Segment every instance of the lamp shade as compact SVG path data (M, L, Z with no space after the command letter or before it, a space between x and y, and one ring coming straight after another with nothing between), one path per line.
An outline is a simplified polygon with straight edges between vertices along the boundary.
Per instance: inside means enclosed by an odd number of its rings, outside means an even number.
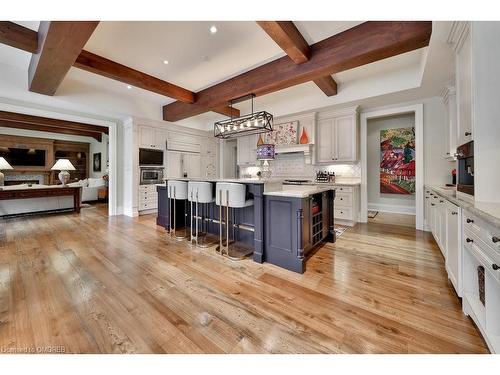
M68 159L59 159L54 165L51 169L52 170L66 171L71 170L75 170L75 168L72 164Z
M0 170L14 169L13 168L4 158L5 157L0 157Z
M275 158L275 145L273 144L262 144L257 147L257 160L274 160Z

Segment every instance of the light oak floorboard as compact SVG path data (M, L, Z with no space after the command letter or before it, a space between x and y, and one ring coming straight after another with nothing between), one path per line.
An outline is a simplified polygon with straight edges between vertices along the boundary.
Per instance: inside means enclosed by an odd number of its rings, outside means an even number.
M100 204L90 209L82 209L81 214L69 213L0 219L0 348L3 352L34 348L61 347L68 353L488 353L485 344L471 320L462 313L460 302L447 278L443 258L431 235L406 226L371 223L350 228L335 243L322 245L308 261L305 274L297 274L269 264L258 264L249 259L237 263L220 257L211 249L199 250L169 239L164 229L156 226L153 214L135 218L106 216L107 205Z

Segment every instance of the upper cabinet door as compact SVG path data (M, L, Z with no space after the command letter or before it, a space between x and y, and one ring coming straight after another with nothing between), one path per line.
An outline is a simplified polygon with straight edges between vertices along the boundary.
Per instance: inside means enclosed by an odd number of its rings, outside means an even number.
M166 168L167 176L170 178L179 178L183 176L182 155L180 152L168 151L167 154L167 161Z
M187 154L183 154L184 162L184 169L187 174L187 177L194 178L200 178L201 176L201 158L200 154L189 154L185 153Z
M467 29L462 45L457 51L456 67L457 73L457 89L458 111L458 145L461 145L473 140L472 97L472 83L471 44L470 33Z
M317 162L324 163L328 162L332 162L334 158L333 154L334 134L334 119L323 119L318 121L318 134L316 143L317 147Z
M341 117L335 119L335 138L334 161L356 161L356 115L350 115Z
M249 158L250 154L249 141L249 137L247 136L237 137L237 163L238 165L242 165L249 164L250 160Z
M154 140L153 144L155 144L155 148L166 151L167 147L167 143L168 133L166 130L160 129L155 129L154 136Z
M154 140L155 136L154 134L155 134L154 128L147 126L140 126L139 129L139 147L144 148L156 148L156 145Z

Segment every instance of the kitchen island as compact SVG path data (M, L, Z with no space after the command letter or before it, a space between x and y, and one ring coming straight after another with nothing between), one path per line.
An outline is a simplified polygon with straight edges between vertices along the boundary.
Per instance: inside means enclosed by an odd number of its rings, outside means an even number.
M307 256L313 248L325 240L335 242L335 233L333 227L333 202L336 190L331 186L286 186L279 180L241 179L175 179L187 181L206 181L214 183L214 190L216 182L232 182L245 184L248 196L253 199L253 205L245 208L235 209L231 225L235 223L240 224L235 227L234 232L230 230L231 240L253 248L253 260L259 263L268 262L296 272L304 272ZM170 221L168 215L169 202L166 185L157 187L158 195L158 211L157 224L168 229ZM219 208L214 203L207 206L207 232L219 235ZM176 213L177 228L190 223L190 205L184 201L176 201ZM253 228L252 232L239 227L246 228Z

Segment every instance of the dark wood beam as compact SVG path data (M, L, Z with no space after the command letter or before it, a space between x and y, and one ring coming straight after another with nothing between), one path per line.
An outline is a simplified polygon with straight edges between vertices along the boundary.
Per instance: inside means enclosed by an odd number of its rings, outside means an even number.
M42 125L38 124L34 124L18 122L13 122L2 120L0 118L0 127L4 127L37 131L57 133L61 134L82 136L91 137L95 139L100 142L102 141L102 133L89 131L79 130L60 128Z
M296 64L299 64L307 61L311 53L308 44L300 32L292 21L256 21L266 32L284 51ZM327 75L314 80L314 83L328 96L337 95L337 84L330 75Z
M37 32L13 22L5 21L0 21L0 43L1 43L26 51L32 53L36 53L38 46L38 34Z
M26 124L39 125L52 128L56 128L97 133L103 133L108 134L108 127L71 121L43 117L12 112L0 111L0 121L12 123L22 123Z
M238 117L240 116L240 112L239 109L233 107L227 106L222 106L224 107L220 107L213 109L213 112L215 112L219 114L225 115L229 117Z
M337 94L337 84L335 80L329 75L328 75L316 79L312 81L328 96L333 96Z
M37 52L33 54L29 65L28 78L29 90L40 94L53 95L72 66L98 24L98 21L41 21L38 33L38 48Z
M310 53L310 49L308 44L292 21L256 21L259 25L281 48L296 64L304 63L309 60Z
M364 23L314 44L310 46L311 50L311 57L306 63L296 64L287 56L280 58L203 90L196 94L197 99L195 103L189 104L178 101L169 104L163 107L163 118L167 121L176 121L204 113L226 104L232 99L250 94L263 95L316 79L321 77L357 67L427 46L432 32L432 22L428 21L413 22L409 21L396 22L380 21Z
M195 94L188 90L126 66L97 55L87 51L82 51L76 60L74 66L81 69L97 74L137 87L179 100L186 103L193 103L195 100Z

